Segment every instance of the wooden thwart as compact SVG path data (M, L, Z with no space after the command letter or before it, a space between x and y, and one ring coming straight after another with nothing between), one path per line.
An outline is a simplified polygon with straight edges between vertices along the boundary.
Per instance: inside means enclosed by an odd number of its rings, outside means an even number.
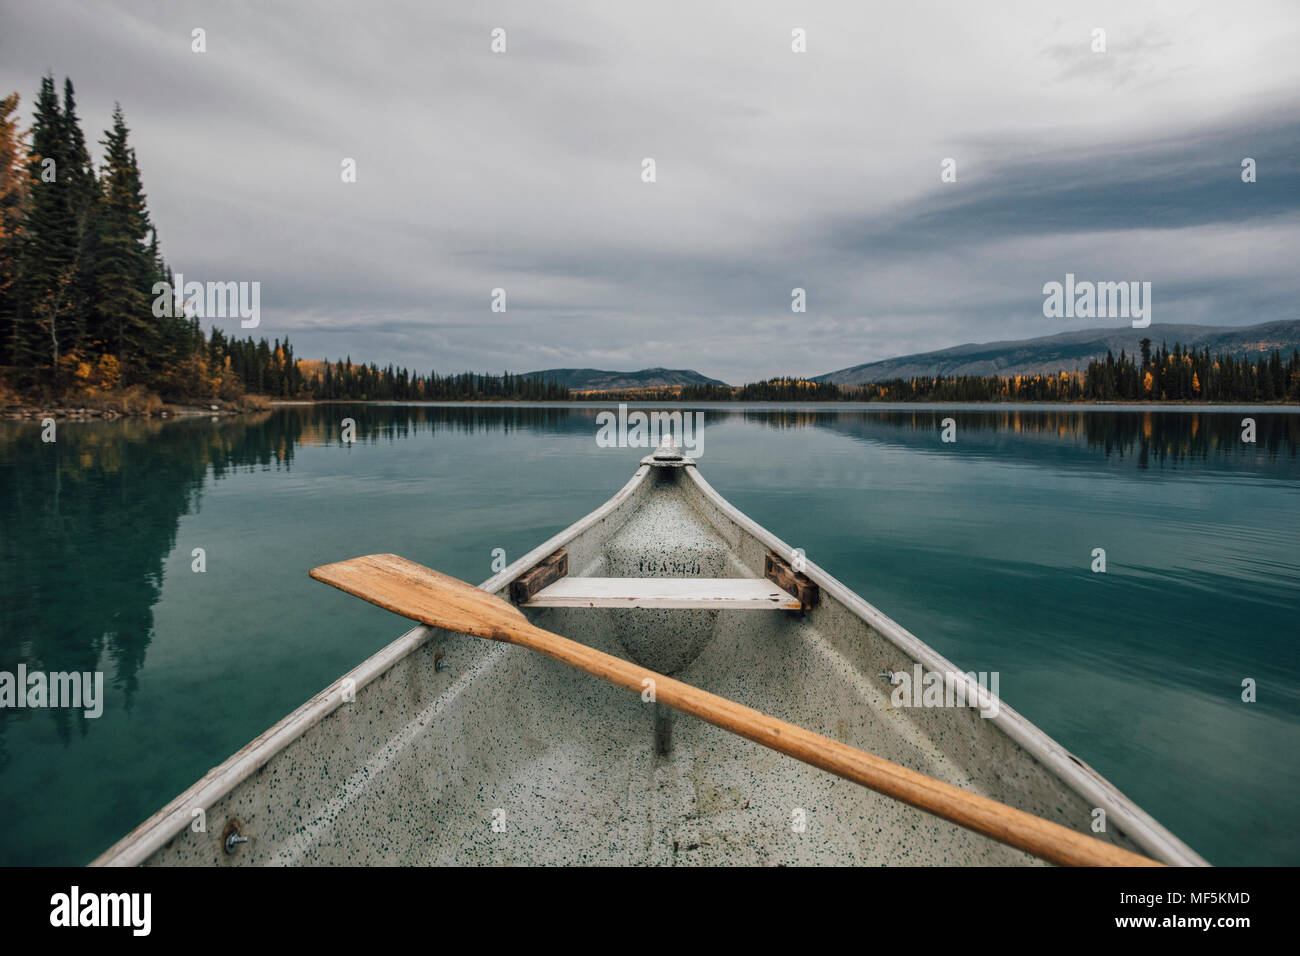
M629 578L563 577L535 593L525 606L534 607L610 607L615 608L797 610L802 606L799 599L766 579L752 578Z
M312 577L399 614L436 627L523 646L639 694L652 685L657 701L772 749L1056 864L1072 865L1159 866L1156 861L939 780L581 644L532 625L517 608L476 587L393 555L381 553L312 569Z

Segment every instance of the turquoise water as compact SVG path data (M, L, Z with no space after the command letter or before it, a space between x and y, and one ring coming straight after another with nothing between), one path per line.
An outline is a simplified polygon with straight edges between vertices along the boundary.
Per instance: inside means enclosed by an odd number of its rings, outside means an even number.
M1300 863L1300 623L1300 415L1286 412L874 406L704 407L706 416L701 471L723 495L966 670L999 671L1002 696L1215 864ZM241 420L59 424L56 443L42 443L38 425L0 422L0 671L104 671L107 701L98 720L67 709L0 709L0 864L84 864L216 764L406 629L406 621L309 580L309 567L363 553L390 550L477 583L491 575L494 548L513 559L603 502L630 477L643 450L598 448L594 406L292 406ZM355 418L358 441L349 447L338 440L340 419ZM1258 443L1242 444L1240 420L1248 414L1258 421ZM940 442L940 418L957 420L957 442ZM1091 573L1094 548L1106 549L1107 574ZM1240 699L1245 678L1256 681L1258 701ZM206 572L192 571L194 548L206 552Z

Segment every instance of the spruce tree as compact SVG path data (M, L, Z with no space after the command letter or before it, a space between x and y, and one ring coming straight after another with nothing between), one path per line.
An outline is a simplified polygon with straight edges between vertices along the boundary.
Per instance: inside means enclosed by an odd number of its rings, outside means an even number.
M67 146L65 140L66 126L51 74L43 77L37 97L28 165L30 192L18 253L17 314L13 331L12 362L30 368L50 367L52 371L59 349L59 332L65 329L71 309L69 295L73 289L77 266L77 235L66 194Z
M94 263L96 239L95 221L100 197L99 186L76 112L74 87L70 79L65 78L62 114L65 158L59 173L67 209L71 240L75 245L76 274L70 296L70 310L66 349L82 349L85 344L90 306L94 296Z
M101 142L106 149L100 179L103 196L99 219L95 290L96 326L104 332L108 353L116 355L129 380L143 381L157 361L156 349L160 343L152 308L152 287L156 277L155 259L150 244L151 227L134 150L128 144L128 132L120 106L115 104L112 125Z

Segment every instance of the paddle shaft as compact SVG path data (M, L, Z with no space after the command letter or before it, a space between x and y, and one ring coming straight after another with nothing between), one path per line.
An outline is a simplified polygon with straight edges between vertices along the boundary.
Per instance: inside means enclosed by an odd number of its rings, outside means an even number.
M1158 862L991 799L970 792L782 720L531 625L521 625L497 638L528 648L618 686L643 694L652 691L652 699L767 747L1056 864L1078 866L1160 866Z
M1066 865L1159 866L1157 862L1028 813L962 789L597 650L532 625L517 607L465 582L392 554L374 554L311 569L312 577L406 617L452 631L523 646L616 685L638 693L653 692L653 699L738 735L1054 863Z

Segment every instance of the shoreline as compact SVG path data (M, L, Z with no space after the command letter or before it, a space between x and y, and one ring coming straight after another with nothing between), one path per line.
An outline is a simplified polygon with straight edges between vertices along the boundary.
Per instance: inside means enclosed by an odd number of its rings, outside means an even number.
M236 416L263 410L268 407L232 407L228 404L211 404L207 406L184 404L166 404L153 411L125 411L112 407L101 407L80 403L66 405L58 404L39 406L13 406L0 410L0 419L12 421L40 421L46 418L75 421L111 421L127 419L161 419Z
M1105 409L1127 411L1216 411L1250 409L1265 412L1300 412L1300 403L1286 402L1218 404L1183 401L1148 402L897 402L844 400L816 402L780 401L686 401L656 398L628 399L527 400L519 399L391 400L334 399L328 400L291 399L268 400L237 406L230 403L188 404L167 404L153 411L124 411L111 407L98 407L79 403L75 405L11 406L0 411L0 420L38 422L46 418L74 421L112 421L126 419L189 419L207 417L232 417L279 408L324 406L425 407L496 406L500 407L603 408L620 404L643 407L704 407L713 409L769 407L773 408L832 409L849 407L857 409L977 409L981 410L1054 409Z
M268 407L343 405L388 406L467 406L471 405L534 406L553 408L578 407L607 407L620 404L643 406L705 406L710 408L797 407L808 409L850 406L865 408L1025 408L1097 408L1147 410L1183 409L1192 410L1240 409L1293 410L1300 412L1300 402L1285 401L1273 402L1207 403L1184 401L1008 402L971 402L948 401L901 402L846 400L825 401L759 400L718 401L647 398L638 399L614 398L608 399L545 400L503 399L390 400L335 399L331 400L271 400Z

